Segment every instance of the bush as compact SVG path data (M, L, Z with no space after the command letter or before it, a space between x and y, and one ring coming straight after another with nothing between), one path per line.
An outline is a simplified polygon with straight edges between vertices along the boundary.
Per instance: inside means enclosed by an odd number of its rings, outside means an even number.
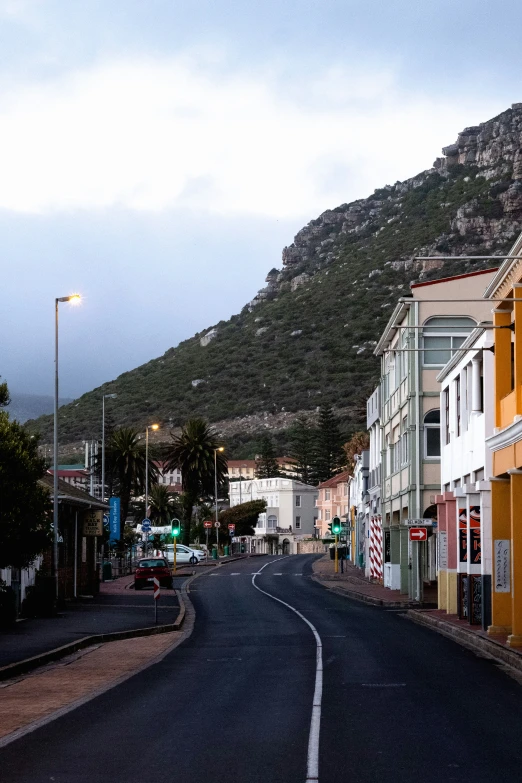
M27 588L26 593L26 597L22 604L22 613L24 617L46 617L56 615L56 593L55 578L47 576L41 576L37 574L35 584Z

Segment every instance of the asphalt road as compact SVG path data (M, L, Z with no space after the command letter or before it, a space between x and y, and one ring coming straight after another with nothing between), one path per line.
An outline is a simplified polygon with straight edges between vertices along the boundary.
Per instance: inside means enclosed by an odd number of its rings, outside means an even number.
M194 632L186 642L154 666L80 708L0 750L0 779L12 783L134 783L138 780L180 783L305 783L313 701L317 680L317 642L311 627L291 609L255 589L251 574L269 563L255 579L257 586L297 609L315 629L320 640L324 672L319 740L319 781L351 783L431 783L449 781L491 783L522 778L522 687L493 664L427 629L415 625L395 611L366 606L330 592L308 579L313 555L282 558L256 558L234 563L194 581L191 595L197 614Z

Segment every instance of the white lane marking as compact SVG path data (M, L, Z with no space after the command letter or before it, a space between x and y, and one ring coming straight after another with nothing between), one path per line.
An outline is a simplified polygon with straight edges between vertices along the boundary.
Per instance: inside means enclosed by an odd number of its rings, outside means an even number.
M210 576L214 577L219 576L221 576L221 574L211 573Z
M240 572L234 572L230 574L232 576L241 575Z
M301 573L295 573L294 576L303 576L303 574Z
M284 574L280 573L275 573L272 575L277 576L281 576Z
M307 775L305 783L318 783L319 779L319 748L323 678L322 645L321 639L314 625L296 609L289 604L257 586L255 582L256 573L252 577L252 584L259 591L276 601L284 605L300 617L310 628L314 635L316 643L316 672L309 737L307 759ZM272 563L267 563L260 569L262 570Z

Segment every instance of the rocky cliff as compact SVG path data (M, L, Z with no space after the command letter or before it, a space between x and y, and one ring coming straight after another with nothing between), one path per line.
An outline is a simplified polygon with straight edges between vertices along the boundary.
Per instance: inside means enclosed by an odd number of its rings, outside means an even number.
M60 409L62 436L71 440L97 435L99 428L99 403L102 393L118 392L118 406L114 406L115 423L141 426L153 415L174 427L193 414L204 415L233 437L248 430L249 437L265 427L284 428L300 410L311 411L326 401L343 411L347 430L364 424L365 399L379 376L379 366L371 351L389 316L390 309L413 281L442 277L492 265L491 261L467 262L458 256L506 253L522 228L522 104L516 104L499 116L480 125L463 129L455 143L445 147L430 169L406 181L382 187L366 198L328 210L304 227L282 254L282 269L272 268L262 288L237 316L214 325L156 359L79 398L74 404ZM43 417L29 426L51 434L51 417ZM417 261L417 256L453 256L453 260Z

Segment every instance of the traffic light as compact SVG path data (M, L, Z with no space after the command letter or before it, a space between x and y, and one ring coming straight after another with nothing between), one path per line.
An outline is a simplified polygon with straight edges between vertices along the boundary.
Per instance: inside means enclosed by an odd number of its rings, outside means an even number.
M172 519L171 521L172 535L174 538L180 535L181 531L181 525L180 520L176 519Z
M329 534L334 535L333 526L333 522L330 522L328 525Z
M333 534L337 535L341 533L342 528L342 524L340 518L336 516L332 520L331 531L332 529Z

